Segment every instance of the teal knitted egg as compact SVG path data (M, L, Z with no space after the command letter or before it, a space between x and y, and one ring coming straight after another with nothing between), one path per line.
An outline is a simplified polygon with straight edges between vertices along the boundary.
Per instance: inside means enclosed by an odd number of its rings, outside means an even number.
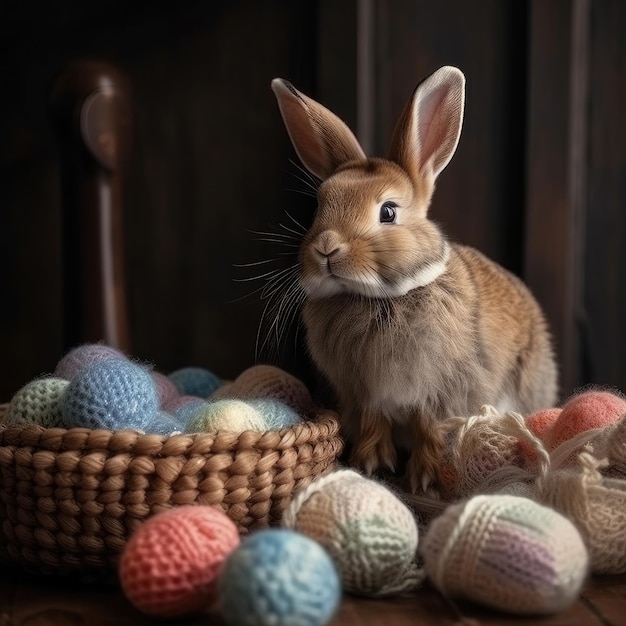
M293 531L278 529L271 529L251 533L227 558L222 568L218 582L219 603L222 615L230 626L321 626L329 621L337 610L341 597L341 588L339 578L331 559L321 546L307 537Z
M47 428L64 426L61 408L61 400L69 384L67 380L55 377L46 377L32 381L20 389L13 397L10 403L7 417L5 423L14 425L39 424Z
M107 429L111 430L130 429L147 430L147 426L158 411L159 403L155 384L149 372L128 360L117 359L98 362L82 372L70 382L63 397L61 405L64 422L69 426Z
M173 382L180 394L196 396L206 398L214 392L221 384L220 378L207 369L200 367L186 367L174 371L168 374L168 378Z

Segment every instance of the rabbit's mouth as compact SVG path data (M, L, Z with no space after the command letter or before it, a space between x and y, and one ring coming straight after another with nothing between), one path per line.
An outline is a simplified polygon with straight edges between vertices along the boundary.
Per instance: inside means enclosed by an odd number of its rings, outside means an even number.
M447 271L450 254L450 246L444 240L440 253L433 258L422 261L406 271L381 267L368 263L366 268L355 267L349 261L349 256L340 255L330 256L312 263L304 263L300 279L301 285L307 297L317 299L330 297L341 294L351 294L364 296L369 298L384 299L400 297L417 288L424 287L434 282Z

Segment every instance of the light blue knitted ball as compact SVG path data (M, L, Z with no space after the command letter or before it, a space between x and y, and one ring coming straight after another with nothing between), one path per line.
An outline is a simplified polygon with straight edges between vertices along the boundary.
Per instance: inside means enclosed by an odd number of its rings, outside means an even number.
M107 360L127 359L127 357L120 351L104 344L84 344L74 348L65 354L57 364L53 376L72 381L76 376L96 363Z
M219 601L223 617L230 626L321 626L329 621L337 610L341 597L340 580L330 557L318 543L297 532L281 529L269 529L256 532L248 536L242 543L225 561L218 582Z
M174 416L164 411L159 411L149 420L145 428L145 432L147 433L163 435L170 435L175 432L182 432L184 429L184 424Z
M39 424L47 428L54 427L64 427L61 410L61 400L69 384L67 380L55 377L44 377L30 382L24 386L12 397L5 422L8 425Z
M264 430L278 430L292 426L303 421L299 414L293 408L282 402L273 398L260 398L256 399L248 399L244 401L262 415L265 426Z
M177 388L179 393L183 395L191 395L206 398L214 392L221 384L221 379L207 369L200 367L186 367L171 372L168 376Z
M154 382L148 371L126 359L100 361L81 373L71 381L66 390L61 403L63 418L68 427L104 428L110 430L132 429L147 430L147 426L158 411L158 396Z
M191 419L203 410L203 408L209 405L207 401L198 399L198 401L192 402L191 401L176 408L172 411L170 413L173 417L182 427L182 431L189 432L187 428Z

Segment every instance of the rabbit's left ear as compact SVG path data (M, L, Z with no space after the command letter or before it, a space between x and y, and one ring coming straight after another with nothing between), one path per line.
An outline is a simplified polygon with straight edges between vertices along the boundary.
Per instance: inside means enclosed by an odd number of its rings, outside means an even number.
M404 110L396 126L390 145L388 157L405 169L414 182L423 176L433 181L451 160L457 146L462 126L465 92L465 78L462 72L455 67L445 65L419 84L411 99Z

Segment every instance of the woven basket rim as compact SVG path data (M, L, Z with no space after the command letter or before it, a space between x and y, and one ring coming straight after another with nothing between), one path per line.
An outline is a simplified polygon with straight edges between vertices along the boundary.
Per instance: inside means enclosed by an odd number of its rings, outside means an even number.
M30 446L55 452L71 450L111 449L120 452L132 452L138 447L144 454L151 449L160 454L180 453L181 449L193 449L196 453L200 449L240 450L251 449L284 449L306 443L313 439L324 440L339 437L340 426L338 413L329 409L319 409L300 423L278 430L255 431L251 430L239 431L221 430L208 432L163 434L147 433L133 429L110 430L81 427L64 428L58 427L47 428L38 424L10 425L2 423L8 410L9 403L0 404L0 446Z

